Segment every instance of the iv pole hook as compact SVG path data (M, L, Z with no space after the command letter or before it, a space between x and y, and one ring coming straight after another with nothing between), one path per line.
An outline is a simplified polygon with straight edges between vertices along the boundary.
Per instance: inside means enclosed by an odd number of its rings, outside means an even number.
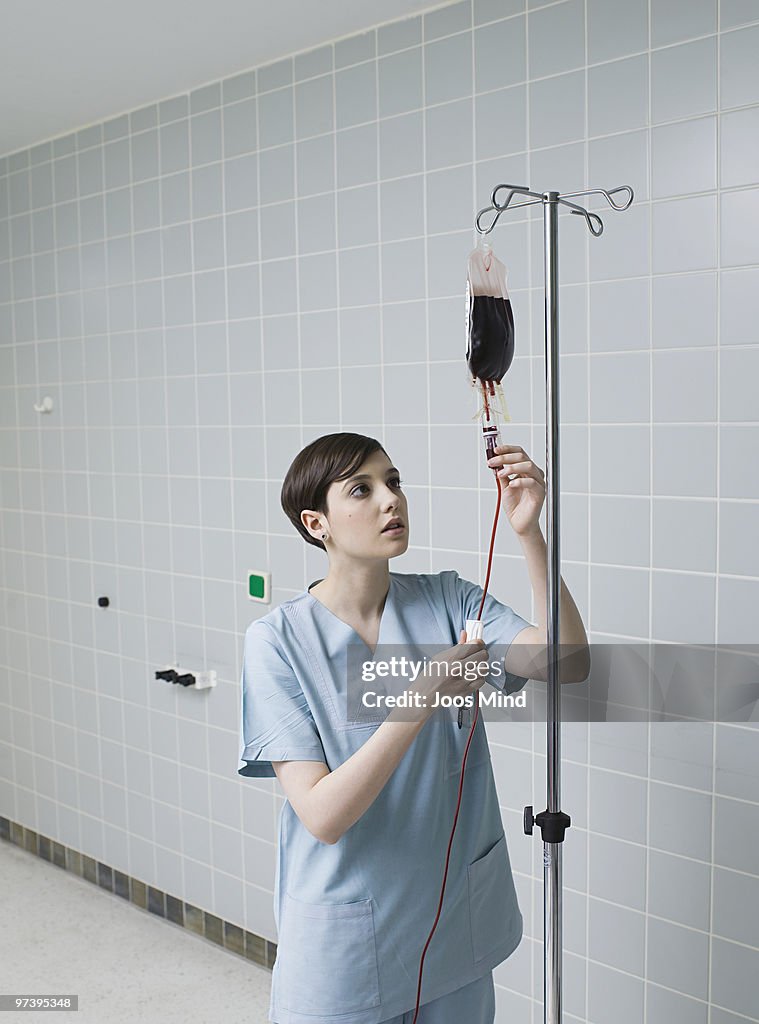
M526 187L507 184L499 184L492 191L490 205L478 211L475 222L476 229L481 236L491 232L497 223L501 215L507 208L516 209L544 201L548 194L532 192ZM633 189L627 185L622 185L611 190L595 189L574 193L558 194L557 202L570 208L573 214L584 216L589 230L597 238L603 233L603 223L599 215L588 211L583 207L573 203L567 202L568 198L593 195L603 195L612 208L619 211L626 210L632 203L634 196ZM487 212L495 212L495 217L487 228L482 227L481 219ZM515 193L535 197L527 202L511 204ZM626 192L628 197L626 202L616 202L611 197L620 192ZM509 190L504 203L498 203L497 193L502 189Z

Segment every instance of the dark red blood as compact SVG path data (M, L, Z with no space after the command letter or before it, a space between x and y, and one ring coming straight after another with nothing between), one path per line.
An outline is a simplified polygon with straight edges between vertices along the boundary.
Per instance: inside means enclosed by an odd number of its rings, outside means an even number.
M471 301L470 324L467 351L467 363L472 376L483 382L500 382L510 366L514 355L514 324L511 304L509 300L499 296L474 296Z

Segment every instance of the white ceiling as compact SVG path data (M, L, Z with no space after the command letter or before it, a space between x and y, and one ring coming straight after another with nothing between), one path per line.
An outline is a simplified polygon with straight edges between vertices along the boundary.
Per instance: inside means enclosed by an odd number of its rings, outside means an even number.
M218 0L198 4L181 0L2 0L2 30L0 34L0 155L12 153L162 99L187 92L202 85L357 32L442 5L440 0L243 0Z

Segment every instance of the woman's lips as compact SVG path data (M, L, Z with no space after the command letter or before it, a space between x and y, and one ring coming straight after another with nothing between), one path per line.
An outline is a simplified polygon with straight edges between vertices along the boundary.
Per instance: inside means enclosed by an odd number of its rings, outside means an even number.
M396 535L400 534L405 530L405 526L400 525L386 529L380 532L391 535Z

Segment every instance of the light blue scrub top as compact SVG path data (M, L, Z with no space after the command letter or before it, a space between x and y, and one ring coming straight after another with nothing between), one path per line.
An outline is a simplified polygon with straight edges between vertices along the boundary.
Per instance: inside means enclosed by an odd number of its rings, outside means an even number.
M415 1008L420 957L436 915L469 727L457 728L457 709L435 709L370 808L333 846L319 841L306 829L287 800L281 807L274 903L279 942L272 980L270 1019L281 1024L376 1024ZM271 760L316 760L334 770L360 748L378 727L378 723L347 724L345 712L346 658L348 644L361 644L367 660L373 655L356 631L306 591L250 624L246 631L242 677L241 776L274 777ZM514 952L522 937L522 916L518 905L481 710L468 754L462 798L440 918L424 959L421 1004L454 991L484 975ZM408 658L430 659L430 651L414 654L414 644L455 646L467 618L476 619L483 589L449 570L436 574L391 574L377 645L398 644ZM488 594L482 616L485 643L507 645L530 623ZM487 681L507 694L521 689L527 681L504 671Z

